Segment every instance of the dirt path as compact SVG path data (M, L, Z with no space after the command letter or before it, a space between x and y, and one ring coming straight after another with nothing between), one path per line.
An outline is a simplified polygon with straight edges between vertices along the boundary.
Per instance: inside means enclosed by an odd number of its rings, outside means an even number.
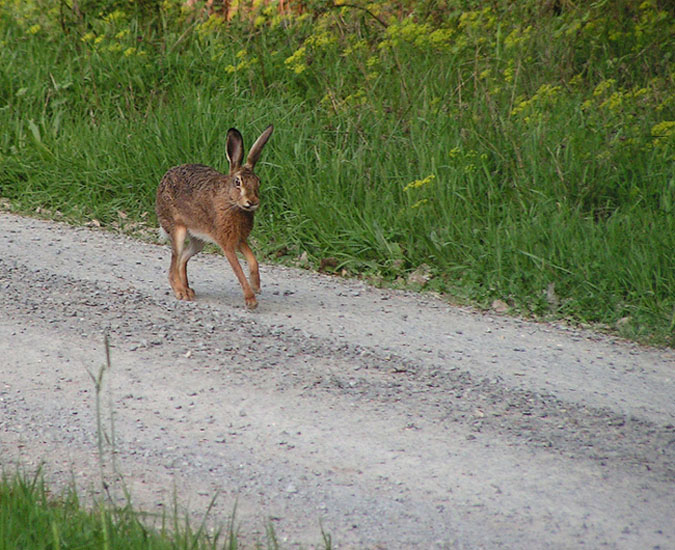
M44 461L48 478L59 484L74 480L84 491L98 487L94 386L86 369L95 371L104 363L103 332L110 332L113 363L103 401L114 410L116 462L139 508L154 511L176 499L182 507L201 514L216 493L215 518L226 521L236 502L244 540L255 540L270 521L285 549L321 543L321 524L338 548L672 548L675 541L675 353L671 350L652 350L586 333L454 308L432 297L372 289L363 284L274 266L262 266L263 292L257 312L246 312L237 282L222 256L200 255L191 261L191 281L198 295L195 303L179 303L167 292L168 249L97 231L0 214L0 464L9 467L18 460L29 470Z

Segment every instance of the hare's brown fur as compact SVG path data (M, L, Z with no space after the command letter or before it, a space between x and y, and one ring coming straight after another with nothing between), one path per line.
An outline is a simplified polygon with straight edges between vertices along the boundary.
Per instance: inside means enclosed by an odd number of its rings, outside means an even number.
M259 204L259 180L252 170L272 130L271 125L260 137L251 149L246 164L242 165L243 153L243 142L238 131L231 129L228 133L227 150L230 167L230 174L223 174L210 167L199 164L187 164L172 168L164 175L157 189L156 210L160 225L171 241L172 253L169 271L169 282L178 299L192 300L195 292L188 286L187 263L191 257L202 249L205 241L213 242L221 247L241 285L247 307L254 308L258 305L254 294L260 291L260 280L258 263L247 241L254 224L254 213ZM236 254L237 249L243 254L249 266L250 283L245 276ZM186 245L185 241L187 236L191 237Z

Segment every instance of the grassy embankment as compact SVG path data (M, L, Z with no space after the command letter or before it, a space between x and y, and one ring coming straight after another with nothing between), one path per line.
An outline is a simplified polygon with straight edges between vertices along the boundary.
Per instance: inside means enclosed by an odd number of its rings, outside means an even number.
M331 7L325 2L306 2L302 13L280 14L276 7L240 9L230 22L182 8L177 1L143 2L144 10L131 13L126 2L79 2L79 12L53 0L0 1L0 196L12 210L60 214L70 220L131 228L154 223L153 204L156 184L167 167L184 162L203 162L225 169L224 140L229 126L240 127L249 144L269 122L277 128L257 170L264 181L263 202L254 234L258 248L267 258L292 261L306 251L309 265L399 285L421 266L427 288L447 293L453 300L488 306L498 298L525 316L597 324L639 341L675 345L675 145L674 18L667 2L626 0L586 3L525 1L352 2L350 7Z

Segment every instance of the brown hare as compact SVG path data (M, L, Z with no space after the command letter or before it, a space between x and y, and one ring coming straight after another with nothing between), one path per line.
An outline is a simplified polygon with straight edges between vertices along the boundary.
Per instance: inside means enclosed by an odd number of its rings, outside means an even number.
M188 164L175 167L167 171L158 186L156 198L156 211L161 229L168 236L172 249L168 280L178 300L193 300L195 293L188 285L187 270L187 261L203 248L205 241L213 242L221 247L243 289L246 306L251 309L257 307L255 294L261 290L258 263L247 241L254 222L254 214L259 205L259 191L260 181L253 171L263 148L273 131L271 124L263 132L250 149L246 162L242 164L244 153L243 139L239 131L233 128L227 132L226 149L229 166L229 174L223 174L210 167L199 164ZM249 266L250 285L245 276L236 254L237 249L242 252ZM185 240L188 235L190 239L186 246Z

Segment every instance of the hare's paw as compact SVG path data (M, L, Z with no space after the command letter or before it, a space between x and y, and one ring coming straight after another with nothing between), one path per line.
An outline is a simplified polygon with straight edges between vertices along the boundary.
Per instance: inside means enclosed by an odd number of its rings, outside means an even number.
M255 296L245 297L246 307L251 310L257 308L258 304L256 299Z
M175 296L178 300L182 300L191 301L194 299L195 295L194 291L188 287L184 287L186 288L174 289Z

